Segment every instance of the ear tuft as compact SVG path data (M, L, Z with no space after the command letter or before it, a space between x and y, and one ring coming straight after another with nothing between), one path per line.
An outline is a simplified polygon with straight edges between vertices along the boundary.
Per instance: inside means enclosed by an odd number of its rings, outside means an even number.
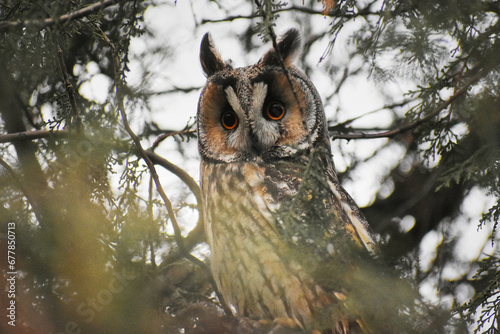
M295 29L289 29L281 36L277 42L277 50L279 54L283 60L286 66L291 66L294 61L300 54L302 50L302 39L299 31ZM274 48L272 48L261 58L260 63L267 65L280 65L279 57Z
M224 70L227 66L216 49L212 40L210 33L206 33L203 38L201 43L200 50L200 61L204 72L207 77L209 77L215 73Z

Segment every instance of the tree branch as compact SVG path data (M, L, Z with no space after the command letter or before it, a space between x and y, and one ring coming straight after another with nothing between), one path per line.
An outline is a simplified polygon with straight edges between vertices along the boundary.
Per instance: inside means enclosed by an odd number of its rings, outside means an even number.
M197 244L205 240L204 229L204 220L203 201L200 187L199 187L197 182L186 172L181 168L175 165L158 155L150 149L145 151L145 152L152 162L163 167L177 176L187 185L196 198L199 216L197 224L183 240L185 249L189 251ZM166 257L165 261L173 261L183 256L178 252L172 252Z
M154 142L151 147L150 150L152 150L156 149L161 142L166 139L172 136L181 135L191 135L196 133L196 130L192 130L190 126L183 130L177 131L169 131L160 135Z
M325 15L322 10L316 10L311 8L299 6L293 6L289 7L271 11L272 15L285 12L290 12L294 11L312 15L319 15L333 17L355 18L361 16L372 16L370 15L380 16L384 14L380 11L375 11L377 12L370 11L369 6L360 10L357 12L342 14L335 10L330 13ZM203 19L200 24L213 23L226 22L230 22L239 19L254 19L263 16L259 13L255 13L248 15L237 15L229 16L225 18L221 19Z
M197 182L185 171L181 168L158 155L150 149L144 151L145 155L150 159L153 164L157 164L163 167L177 176L184 182L195 196L197 200L198 206L201 207L202 201L201 191L199 186Z
M49 130L35 130L37 131L15 132L17 133L0 134L0 143L15 142L21 141L41 139L50 137L54 136L59 137L59 136L63 137L68 135L70 133L65 130L55 130L57 131Z
M411 99L407 99L397 103L389 104L383 106L379 108L373 110L366 113L346 120L340 123L328 127L328 131L332 131L330 132L341 130L343 129L347 129L347 126L353 122L364 117L378 112L387 109L392 109L398 107L402 107L411 102L416 101L416 97ZM375 130L372 127L372 131Z
M363 139L386 138L391 138L397 135L415 128L436 116L454 102L458 98L468 91L471 85L472 85L482 78L487 72L494 67L490 67L484 68L478 71L476 75L471 78L464 86L457 90L455 92L449 99L440 104L425 116L412 123L394 129L376 133L341 134L335 134L331 136L332 140L339 139Z
M64 23L71 20L76 19L87 16L100 10L113 5L124 0L104 0L83 8L74 12L68 13L56 18L49 18L41 20L8 21L4 22L0 22L0 32L2 32L19 27L22 27L30 25L38 26L42 28L48 26L58 23Z

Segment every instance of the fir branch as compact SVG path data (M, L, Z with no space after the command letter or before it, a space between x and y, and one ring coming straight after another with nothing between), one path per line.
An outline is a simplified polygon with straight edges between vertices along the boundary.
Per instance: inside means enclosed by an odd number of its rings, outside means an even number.
M185 250L183 243L181 231L179 225L175 216L172 204L168 197L166 196L158 176L154 165L143 148L139 138L131 128L128 119L124 104L125 94L123 90L123 83L121 75L121 68L117 50L114 44L102 30L103 29L98 28L104 41L111 47L115 74L115 90L118 102L118 110L122 118L123 124L126 131L133 141L139 153L139 156L146 162L147 166L151 173L156 187L166 207L173 226L176 240L181 251L183 254Z
M336 134L332 135L332 140L339 139L363 139L386 138L391 138L407 131L412 130L435 117L443 110L449 106L457 99L467 92L470 87L485 76L494 66L491 67L480 69L475 76L465 83L463 87L455 91L453 95L445 101L440 104L432 110L425 116L412 123L394 129L376 133L341 134Z
M104 0L88 6L76 11L54 18L49 18L41 20L8 21L4 22L0 22L0 32L2 32L19 27L23 27L31 25L40 27L41 28L49 26L55 24L61 24L66 22L72 20L80 18L85 17L124 0Z

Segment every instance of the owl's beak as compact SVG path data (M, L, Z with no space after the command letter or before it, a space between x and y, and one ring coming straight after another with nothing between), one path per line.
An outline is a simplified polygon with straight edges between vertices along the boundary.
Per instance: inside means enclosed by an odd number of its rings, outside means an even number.
M249 137L251 142L250 143L250 149L252 154L254 154L259 155L265 148L260 141L257 136L254 132L251 132Z
M262 144L258 141L254 141L256 140L252 141L251 150L252 148L252 153L257 154L255 155L260 155L261 153L267 149L269 148L264 145L260 145Z
M276 144L273 142L260 140L262 139L252 133L250 137L251 139L251 146L250 144L251 153L260 156Z

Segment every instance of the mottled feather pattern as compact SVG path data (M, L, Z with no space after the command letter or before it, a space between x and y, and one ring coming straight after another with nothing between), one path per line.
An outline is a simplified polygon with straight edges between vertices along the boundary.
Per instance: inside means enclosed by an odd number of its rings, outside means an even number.
M271 196L263 196L259 194L271 195L266 192L264 168L247 164L244 173L234 173L236 169L241 169L240 165L224 164L211 164L207 166L202 165L204 178L201 183L210 185L208 189L203 189L207 204L206 219L211 223L207 225L210 246L212 251L211 261L214 277L220 290L228 301L237 309L239 314L265 319L272 319L280 317L289 317L304 325L311 316L312 304L315 299L312 279L300 265L289 258L287 245L280 241L281 236L273 220L272 212L268 209L279 203ZM228 181L223 183L215 181L221 179ZM236 175L228 179L227 175ZM255 178L249 182L247 178Z
M316 317L332 308L328 328L334 333L352 333L359 320L345 316L346 282L339 274L333 285L323 286L318 278L323 263L329 263L341 273L344 266L361 253L373 250L375 245L369 227L357 206L340 184L335 172L321 99L309 78L292 63L300 51L300 36L296 30L290 30L278 41L278 53L272 48L254 65L237 69L224 62L216 50L209 35L203 39L200 56L207 83L201 94L198 106L198 139L201 158L201 185L204 198L205 230L211 251L211 268L218 288L237 316L258 320L292 319L296 325L311 330ZM287 66L286 73L281 65Z

